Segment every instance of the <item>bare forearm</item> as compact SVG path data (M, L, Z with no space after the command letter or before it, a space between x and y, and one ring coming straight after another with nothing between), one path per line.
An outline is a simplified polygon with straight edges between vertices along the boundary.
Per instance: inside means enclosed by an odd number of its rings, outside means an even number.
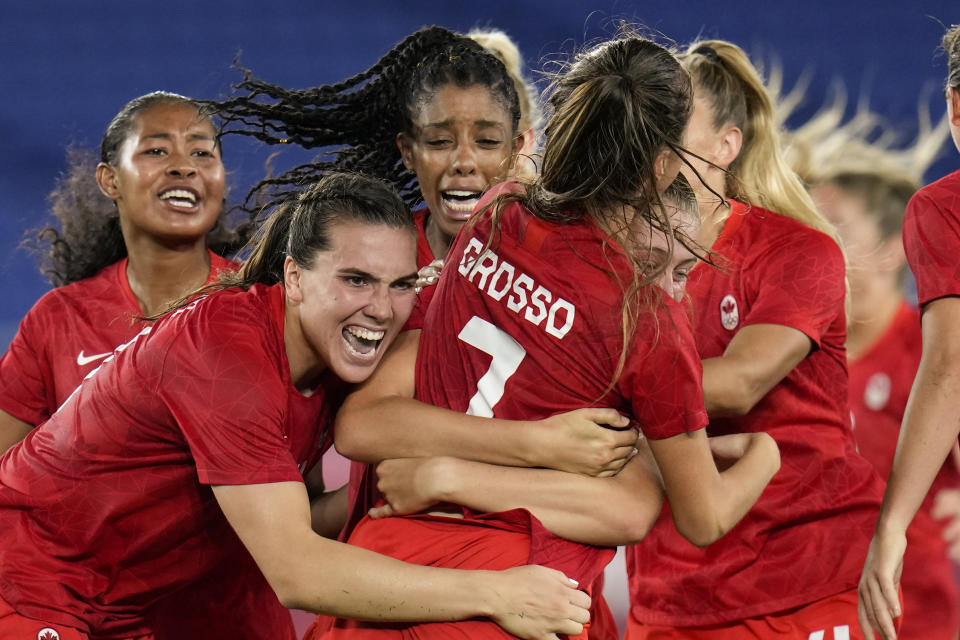
M411 565L359 548L315 538L307 541L298 554L304 560L291 567L284 585L273 585L278 592L288 594L283 600L286 606L328 615L361 620L406 622L417 621L456 621L478 616L488 616L492 610L483 572L462 572Z
M528 441L534 423L524 423L472 416L428 405L413 399L394 396L371 400L367 398L351 396L338 413L335 439L337 450L346 457L368 463L375 463L388 458L455 456L469 452L469 457L493 464L524 466L534 465L534 456Z
M927 493L942 464L955 444L960 427L960 364L945 353L924 353L906 409L895 456L878 522L878 529L887 528L899 532L905 532Z
M731 530L747 513L757 501L768 484L779 469L779 457L776 445L771 438L764 437L761 439L753 437L743 456L727 469L719 474L718 482L712 486L721 536Z
M439 460L439 499L486 512L504 511L515 508L527 508L554 535L581 543L612 546L636 543L644 537L658 517L662 504L662 491L656 469L644 458L637 456L629 462L617 476L606 478L595 478L545 469L519 469L453 459Z
M705 433L701 430L650 443L663 477L666 494L677 530L685 539L698 546L708 545L727 533L742 518L759 496L779 467L779 453L775 442L766 434L738 434L722 437L728 443L734 444L736 462L722 473L717 471Z

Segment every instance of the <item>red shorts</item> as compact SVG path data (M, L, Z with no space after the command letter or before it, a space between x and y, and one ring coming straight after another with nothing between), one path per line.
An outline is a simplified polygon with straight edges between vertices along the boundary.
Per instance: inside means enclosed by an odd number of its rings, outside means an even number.
M853 589L798 608L778 613L725 624L682 628L643 624L628 615L625 640L659 640L663 639L702 640L763 640L782 639L811 640L864 640L857 617L857 590ZM896 622L899 631L899 618Z
M67 627L57 624L27 618L18 614L4 600L0 598L0 638L7 640L89 640L89 636L75 628Z

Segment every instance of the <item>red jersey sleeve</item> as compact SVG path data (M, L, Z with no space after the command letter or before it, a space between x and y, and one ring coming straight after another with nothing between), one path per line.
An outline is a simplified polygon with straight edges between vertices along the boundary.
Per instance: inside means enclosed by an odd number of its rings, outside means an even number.
M233 485L303 480L286 440L288 382L280 369L287 366L281 339L277 342L264 328L263 309L247 308L228 309L229 301L211 300L204 312L194 314L170 344L159 372L157 392L169 408L191 451L200 483Z
M937 187L955 184L960 187L960 174L953 180L948 182L950 176L919 191L911 198L906 209L903 227L903 243L908 262L916 280L919 304L923 305L938 298L960 294L960 263L957 259L957 253L960 246L960 188L955 191Z
M791 327L805 333L819 348L823 336L836 318L838 308L842 308L846 291L844 258L838 244L826 234L810 229L795 229L792 233L783 235L773 240L765 250L757 254L743 266L743 278L753 281L748 289L757 293L740 325L775 324Z
M45 337L46 333L43 318L51 317L38 309L46 303L42 300L25 315L7 351L0 359L0 409L18 419L35 426L49 419L51 402L49 395L51 385L48 379L51 369L46 362L46 354L35 347L46 343Z
M661 439L703 428L708 424L702 392L702 367L696 348L688 313L681 305L663 295L656 312L644 311L636 330L622 379L623 395L632 401L632 413L646 438Z

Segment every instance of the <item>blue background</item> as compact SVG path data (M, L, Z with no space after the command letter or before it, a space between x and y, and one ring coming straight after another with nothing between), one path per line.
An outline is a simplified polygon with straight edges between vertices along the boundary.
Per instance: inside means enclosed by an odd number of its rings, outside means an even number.
M539 68L543 59L609 33L619 17L637 21L682 43L700 35L733 40L753 54L781 59L789 87L805 70L812 73L812 84L798 118L804 118L822 103L831 82L840 77L853 94L868 93L872 107L909 135L914 125L917 101L926 98L936 118L945 110L940 90L945 74L945 57L936 50L945 24L960 22L960 6L955 0L819 2L708 2L688 0L625 2L602 0L589 4L563 0L544 3L491 0L480 3L374 2L366 0L347 2L224 2L112 0L43 1L6 3L0 25L0 142L3 158L0 184L0 345L7 345L25 311L50 287L36 269L34 257L18 247L25 230L48 221L46 197L64 166L64 149L72 142L95 148L108 121L128 99L159 88L204 98L226 95L239 76L230 63L242 49L242 63L267 80L298 87L339 80L367 67L404 36L422 25L436 23L463 31L476 26L500 26L518 41L530 68ZM252 143L232 137L225 140L225 160L237 195L262 172L264 156ZM944 158L927 175L931 180L960 166L960 155L945 147ZM295 160L292 149L280 164Z

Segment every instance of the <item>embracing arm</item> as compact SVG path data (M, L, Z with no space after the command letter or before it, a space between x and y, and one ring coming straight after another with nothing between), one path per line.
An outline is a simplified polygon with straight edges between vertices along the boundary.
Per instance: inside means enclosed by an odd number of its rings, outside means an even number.
M456 456L494 464L525 467L546 467L593 475L611 475L616 473L631 455L638 432L627 428L628 420L611 409L586 409L538 421L514 421L473 416L425 404L414 399L415 362L420 331L408 331L399 336L371 377L348 397L337 416L335 439L337 450L348 458L370 463L392 458L439 456ZM615 429L599 428L596 423L609 424Z
M780 466L779 450L774 440L765 433L747 433L707 438L704 429L659 440L650 440L650 446L661 472L666 495L677 531L695 546L705 546L717 540L733 528L755 503ZM718 471L713 455L735 461L723 471Z
M738 416L746 415L757 403L810 353L812 343L809 337L799 330L784 325L770 324L757 324L743 327L733 337L721 357L703 359L703 390L706 409L709 417Z
M539 567L522 567L503 572L450 570L412 565L365 550L323 538L312 532L309 503L304 485L298 482L280 482L267 484L213 486L213 492L223 512L284 605L324 614L364 620L408 622L419 621L456 621L478 616L490 617L509 632L528 638L552 638L555 633L579 634L588 617L589 598L559 572Z
M587 544L613 546L636 543L646 535L659 516L663 496L655 463L647 452L633 457L616 476L597 478L546 469L528 469L493 465L449 457L386 460L378 465L379 487L388 503L371 511L373 517L419 512L438 502L450 502L483 512L496 512L525 507L555 536Z
M0 456L14 445L23 440L35 426L16 418L4 411L0 409Z
M875 630L885 638L894 638L890 612L899 613L897 590L906 544L906 531L960 432L960 298L950 297L935 300L925 305L922 315L922 357L906 408L895 456L873 540L870 547L860 584L861 626Z

